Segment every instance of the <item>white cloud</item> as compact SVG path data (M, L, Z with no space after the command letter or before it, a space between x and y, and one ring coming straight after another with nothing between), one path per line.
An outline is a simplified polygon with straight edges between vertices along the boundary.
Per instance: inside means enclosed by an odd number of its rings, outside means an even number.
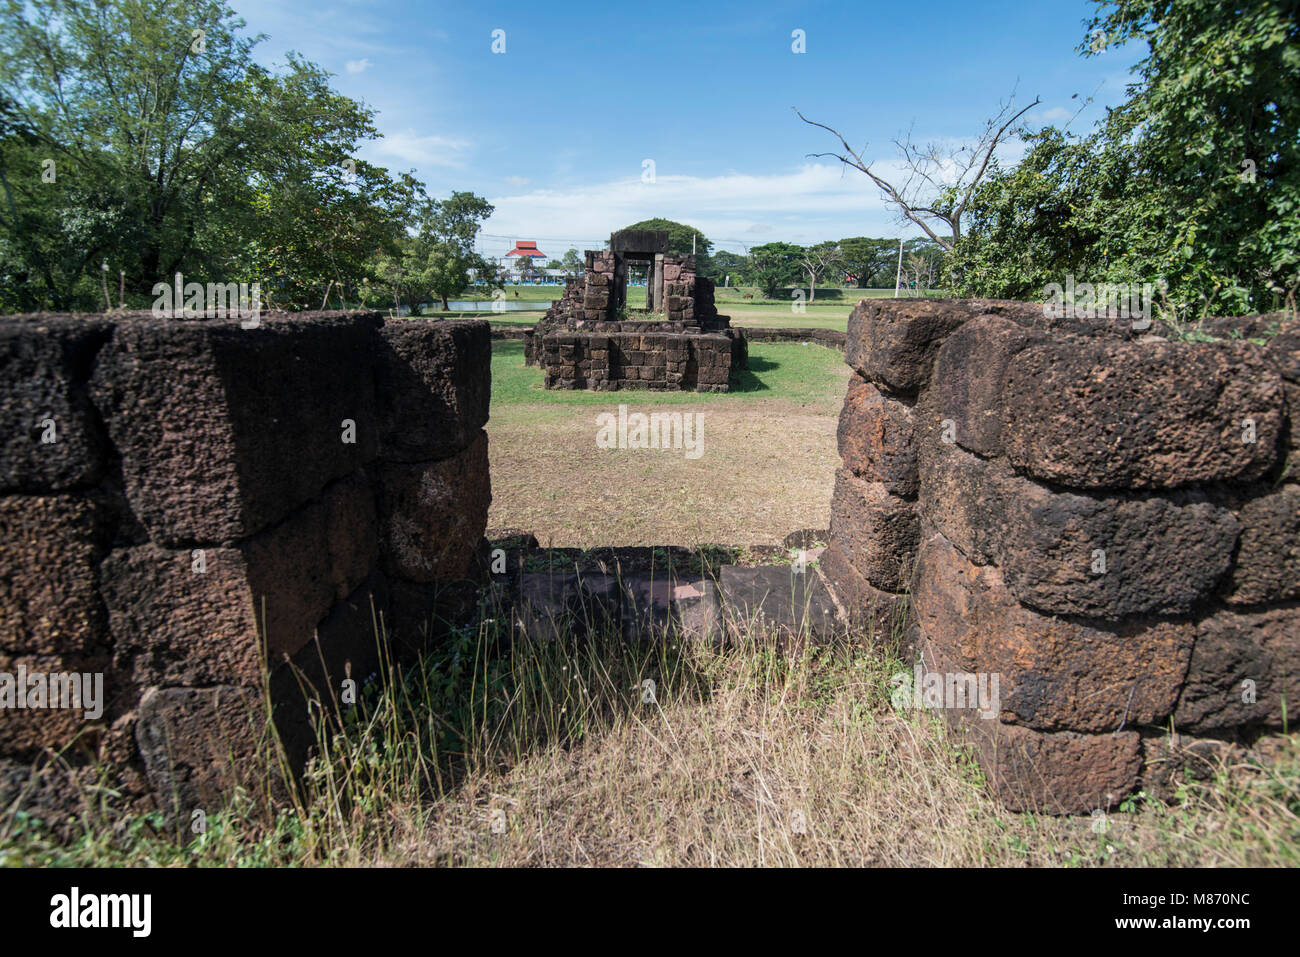
M881 200L878 190L860 173L833 165L810 163L788 172L764 175L730 173L710 178L659 174L655 183L642 183L638 177L561 190L536 189L526 193L490 198L496 209L483 231L488 234L594 240L632 222L659 216L697 226L721 248L733 249L774 240L808 243L854 235L895 236L920 234L915 225L899 226L894 210ZM873 167L887 178L899 177L897 161L880 161Z
M361 73L372 65L370 58L363 58L359 60L350 60L346 62L345 67L348 73L353 74Z
M1072 111L1063 107L1054 107L1039 113L1038 118L1042 120L1050 123L1062 120L1067 120L1074 115Z
M516 187L521 187L526 185L531 182L531 179L527 177L515 176L507 176L503 179L508 185Z
M465 155L471 148L471 144L465 140L434 135L421 136L411 129L403 131L386 133L383 138L369 143L364 151L373 155L381 162L387 158L394 158L405 164L417 167L432 166L458 167L464 165Z

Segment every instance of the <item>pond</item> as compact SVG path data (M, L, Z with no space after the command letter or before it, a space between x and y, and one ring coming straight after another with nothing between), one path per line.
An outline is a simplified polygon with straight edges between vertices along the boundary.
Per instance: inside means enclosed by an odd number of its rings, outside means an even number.
M550 306L550 301L513 299L503 300L484 300L480 301L452 300L448 302L450 311L485 312L544 311ZM433 308L439 308L440 304L435 303Z

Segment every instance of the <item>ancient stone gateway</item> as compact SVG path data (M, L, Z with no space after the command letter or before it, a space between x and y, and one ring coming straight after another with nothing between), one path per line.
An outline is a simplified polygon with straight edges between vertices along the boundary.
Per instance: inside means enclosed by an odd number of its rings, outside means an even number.
M545 388L608 391L623 389L729 391L733 372L747 367L747 344L743 333L731 329L729 318L716 313L713 281L697 276L695 255L667 253L667 231L625 230L612 234L608 251L586 251L586 275L567 280L565 291L526 338L526 363L540 365L545 373ZM643 263L647 268L647 310L631 313L626 307L629 266Z

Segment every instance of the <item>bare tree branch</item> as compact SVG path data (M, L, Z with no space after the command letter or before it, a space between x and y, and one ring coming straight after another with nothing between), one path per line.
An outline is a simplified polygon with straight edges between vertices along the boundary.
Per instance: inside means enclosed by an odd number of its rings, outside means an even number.
M887 201L896 207L900 215L920 227L928 237L947 251L951 251L961 236L961 220L977 188L993 163L995 151L1018 121L1031 109L1040 103L1039 98L1012 114L1013 95L988 122L975 145L945 150L938 144L917 145L913 142L910 128L904 140L894 140L907 171L900 188L872 170L859 151L854 150L839 131L826 124L808 119L795 107L794 112L807 124L826 130L839 140L844 151L808 154L812 158L832 157L866 175L882 192ZM946 228L949 235L943 236L932 227L932 223Z

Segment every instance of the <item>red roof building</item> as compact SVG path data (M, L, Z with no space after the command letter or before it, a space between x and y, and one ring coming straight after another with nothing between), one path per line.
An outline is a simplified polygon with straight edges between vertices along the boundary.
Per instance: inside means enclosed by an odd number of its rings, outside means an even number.
M512 256L524 256L532 258L547 258L545 254L538 249L535 241L517 241L515 247L506 254L507 257Z

